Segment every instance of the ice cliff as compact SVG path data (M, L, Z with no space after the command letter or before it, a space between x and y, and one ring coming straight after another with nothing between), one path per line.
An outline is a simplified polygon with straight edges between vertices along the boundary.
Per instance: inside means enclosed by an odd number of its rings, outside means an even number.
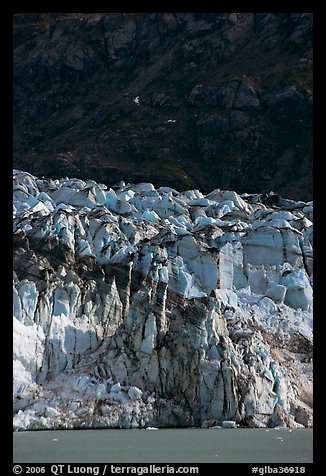
M166 187L156 188L150 183L128 184L122 182L111 188L91 180L38 178L26 172L15 170L13 179L14 259L13 297L14 333L14 429L69 428L128 428L190 426L210 427L228 420L251 427L276 426L312 426L312 222L313 204L285 199L275 194L251 195L217 189L205 196L197 190L179 191Z

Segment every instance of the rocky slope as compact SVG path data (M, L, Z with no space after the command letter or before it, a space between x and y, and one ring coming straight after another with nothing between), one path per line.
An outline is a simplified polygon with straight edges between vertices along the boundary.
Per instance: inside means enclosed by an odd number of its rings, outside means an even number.
M157 186L166 185L179 189L198 188L206 193L217 187L250 193L274 191L289 198L312 200L312 13L97 13L23 13L14 16L14 167L54 178L67 175L100 181L109 186L122 179L132 182L149 181Z
M14 429L105 427L114 428L139 428L153 426L215 426L226 420L249 426L311 426L312 420L312 202L293 201L274 194L240 196L232 191L217 189L207 195L195 190L180 192L167 187L156 188L150 183L126 184L122 182L111 188L91 180L69 179L51 180L14 170Z

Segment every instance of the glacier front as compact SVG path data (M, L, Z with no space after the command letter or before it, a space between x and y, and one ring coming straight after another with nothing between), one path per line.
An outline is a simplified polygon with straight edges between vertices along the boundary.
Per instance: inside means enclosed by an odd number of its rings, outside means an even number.
M38 178L26 172L14 170L13 182L14 260L13 294L14 402L14 430L82 428L211 427L232 421L237 425L255 427L312 427L312 374L313 202L296 202L272 194L244 194L218 189L205 196L198 190L177 191L167 187L156 188L150 183L126 184L122 182L111 188L91 180Z

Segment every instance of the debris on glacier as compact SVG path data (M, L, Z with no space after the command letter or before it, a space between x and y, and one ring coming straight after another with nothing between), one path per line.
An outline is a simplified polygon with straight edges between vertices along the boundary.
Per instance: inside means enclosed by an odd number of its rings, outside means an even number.
M14 340L14 430L72 428L149 428L192 426L206 428L247 426L252 427L312 427L312 408L313 204L279 198L275 205L262 194L251 195L216 189L205 196L196 189L180 192L168 187L155 188L151 183L129 184L121 182L110 189L91 180L38 178L26 172L14 170L13 185L14 265L13 292Z

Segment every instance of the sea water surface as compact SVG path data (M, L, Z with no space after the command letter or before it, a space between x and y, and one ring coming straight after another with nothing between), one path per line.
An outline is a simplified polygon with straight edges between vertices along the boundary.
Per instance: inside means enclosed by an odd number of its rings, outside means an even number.
M311 429L165 429L153 430L145 429L143 430L80 430L17 432L13 434L13 462L18 463L174 463L202 463L209 462L220 463L313 463L313 434Z

